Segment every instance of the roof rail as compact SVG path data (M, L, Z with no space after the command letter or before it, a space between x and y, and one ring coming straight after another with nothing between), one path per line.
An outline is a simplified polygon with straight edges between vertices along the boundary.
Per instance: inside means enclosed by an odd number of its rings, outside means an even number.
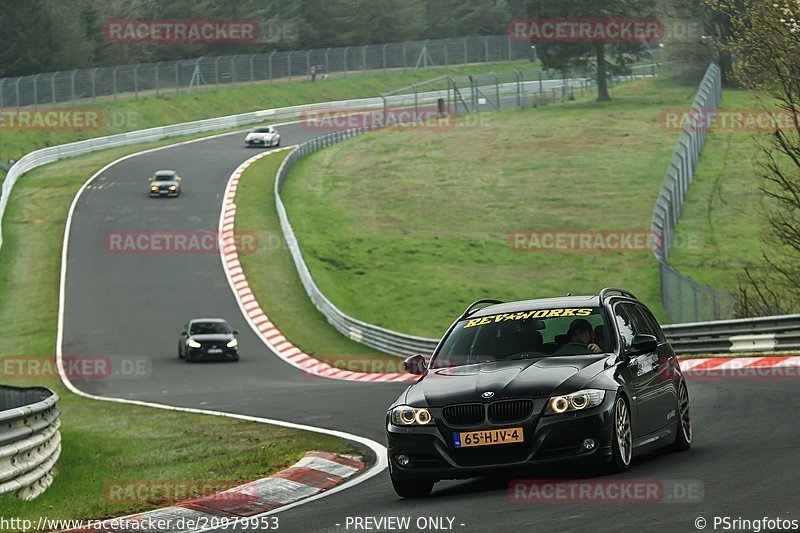
M620 289L614 288L605 288L600 291L599 298L602 302L608 293L618 293L623 296L638 300L638 298L632 293L628 291Z
M496 304L500 304L505 303L499 300L491 299L482 299L476 301L469 305L465 311L462 314L459 320L463 319L472 314L478 311L480 309L474 309L475 306L481 304L487 304L491 305Z

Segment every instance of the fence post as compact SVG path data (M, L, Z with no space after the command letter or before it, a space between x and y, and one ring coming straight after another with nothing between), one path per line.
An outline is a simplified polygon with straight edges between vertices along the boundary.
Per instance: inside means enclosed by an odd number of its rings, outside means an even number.
M215 78L215 85L218 90L219 88L220 79L219 72L219 61L221 58L221 56L217 56L219 57L216 57L214 62Z
M344 48L343 53L344 77L347 77L348 73L348 52L350 47L349 46Z
M485 63L489 63L489 38L487 35L484 40L485 61Z
M463 41L464 49L464 59L463 64L467 64L469 62L468 59L468 39L466 36Z
M273 57L276 52L277 54L277 51L274 51L269 55L268 60L269 82L271 86L272 82L273 84Z
M56 77L58 73L58 72L52 74L51 81L51 101L52 105L55 105L56 101L55 76ZM2 109L1 106L0 109Z
M384 44L382 47L382 58L384 75L386 75L387 71L387 58L386 51L388 44Z
M34 108L38 110L38 82L37 84L38 78L41 74L37 74L33 76L33 86Z
M445 37L443 47L444 45L444 60L445 66L449 66L448 47L448 39L446 38Z
M17 111L19 114L20 104L20 97L19 84L22 78L18 77L17 76L15 87L15 91L16 105Z
M254 74L254 59L256 55L257 54L251 54L249 58L250 74L251 79L250 80L252 84L255 81Z
M175 87L176 95L179 94L179 63L176 59L175 64L174 71L175 83Z
M141 65L142 64L136 64L134 68L134 84L135 100L138 100L138 70Z
M308 50L306 54L306 72L309 73L310 73L311 66L310 59L311 51L313 50Z
M5 76L4 78L0 78L0 116L1 116L3 108L3 86L6 80Z
M155 70L155 79L156 97L160 97L160 81L159 72L160 66L162 62L158 61L156 65Z
M366 76L367 64L367 45L364 45L362 49L362 74Z
M330 74L329 54L331 49L330 47L325 50L325 73Z
M118 67L114 67L112 70L112 83L113 101L116 102L117 98L117 73Z
M513 61L512 42L510 34L508 37L507 35L508 53L508 62Z
M292 66L291 59L292 51L289 51L287 57L287 61L288 81L291 82L292 80Z
M402 48L403 72L404 76L405 75L407 66L407 43L403 41Z
M75 75L77 74L78 70L79 69L75 69L71 74L71 98L73 105L74 105L76 101L75 82ZM0 106L1 109L3 107L1 106Z

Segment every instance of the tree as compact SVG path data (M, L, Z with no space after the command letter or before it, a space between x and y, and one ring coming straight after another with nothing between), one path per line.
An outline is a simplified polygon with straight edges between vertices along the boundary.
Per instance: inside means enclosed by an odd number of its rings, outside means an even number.
M599 101L609 101L608 78L609 69L623 71L629 63L639 57L644 50L643 44L635 42L598 43L590 42L565 42L561 43L534 43L537 48L538 56L545 67L565 72L574 68L587 69L594 66L596 76ZM532 18L547 19L573 19L652 18L655 12L655 0L606 0L602 2L595 0L528 0L528 16Z
M756 307L770 309L800 306L800 2L796 0L705 0L717 11L730 19L732 31L725 47L741 60L734 65L733 72L738 81L757 95L767 111L774 112L777 103L778 116L767 139L758 139L764 158L759 171L760 189L767 199L768 207L766 214L767 232L763 256L769 268L766 274L756 275L747 271L745 281L756 301Z

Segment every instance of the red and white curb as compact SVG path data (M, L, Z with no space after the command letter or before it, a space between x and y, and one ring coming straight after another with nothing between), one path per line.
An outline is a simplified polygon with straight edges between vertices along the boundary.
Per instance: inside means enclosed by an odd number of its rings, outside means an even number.
M260 305L248 284L240 262L234 235L236 208L235 200L239 181L243 172L256 161L266 156L292 147L286 147L259 153L241 164L230 177L225 191L219 227L221 256L223 267L239 306L252 328L267 346L282 359L302 371L322 377L342 380L368 382L403 382L416 380L417 376L404 373L377 373L355 372L337 368L306 354L284 337L269 319Z
M243 520L260 515L328 490L341 484L348 478L364 470L367 465L358 458L310 450L301 460L291 467L268 477L212 495L182 502L173 506L115 519L110 519L92 527L66 530L73 533L95 531L112 531L116 533L147 530L146 525L155 523L172 524L168 531L189 533L203 530L214 524L231 524L237 520ZM185 524L194 524L188 529Z
M680 367L683 372L689 372L698 373L714 371L741 371L771 368L791 368L800 367L800 356L759 356L757 357L721 357L690 359L684 359L680 361Z

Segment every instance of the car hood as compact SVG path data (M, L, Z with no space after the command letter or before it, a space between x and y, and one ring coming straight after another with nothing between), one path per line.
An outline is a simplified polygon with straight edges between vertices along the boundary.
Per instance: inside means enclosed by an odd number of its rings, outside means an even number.
M440 407L455 403L484 401L481 395L485 392L494 392L492 400L507 398L532 397L537 398L579 390L593 377L606 368L609 363L608 353L583 356L542 357L537 359L495 362L438 369L434 369L407 389L405 403L418 406Z
M211 342L226 342L231 340L235 337L231 334L204 334L200 335L191 335L190 338L194 340L202 343Z
M178 182L176 180L172 180L166 181L161 180L157 181L154 181L150 182L150 186L160 186L158 187L167 186L173 186L173 185L177 186Z

